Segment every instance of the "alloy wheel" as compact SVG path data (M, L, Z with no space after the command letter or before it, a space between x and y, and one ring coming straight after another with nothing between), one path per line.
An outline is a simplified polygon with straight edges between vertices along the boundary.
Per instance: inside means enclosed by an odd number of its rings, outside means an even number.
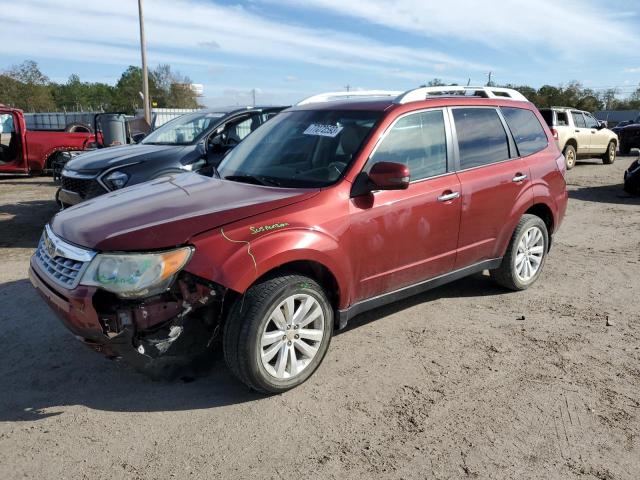
M290 379L300 374L312 361L318 352L324 336L324 326L325 318L321 305L313 296L306 294L293 294L281 301L271 312L265 326L260 339L261 345L260 354L263 367L272 376L278 379Z
M537 273L542 263L544 252L544 237L542 232L539 227L535 226L525 231L520 240L515 259L515 269L517 277L523 282L529 282Z

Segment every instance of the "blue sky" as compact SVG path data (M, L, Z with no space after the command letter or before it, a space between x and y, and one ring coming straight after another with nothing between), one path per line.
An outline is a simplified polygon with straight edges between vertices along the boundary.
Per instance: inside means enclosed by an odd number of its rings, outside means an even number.
M618 87L622 96L632 92L640 83L640 2L633 0L600 1L582 0L484 0L303 0L145 0L149 64L167 63L206 88L203 101L206 105L249 104L253 87L260 103L290 103L318 92L340 90L347 84L356 89L410 89L436 77L448 82L483 84L490 70L497 83L527 84L538 87L544 84L557 85L575 80L595 89ZM126 66L140 64L136 0L110 0L106 2L88 2L84 0L0 0L2 24L0 31L0 69L33 58L51 79L64 82L73 72L86 81L115 82Z

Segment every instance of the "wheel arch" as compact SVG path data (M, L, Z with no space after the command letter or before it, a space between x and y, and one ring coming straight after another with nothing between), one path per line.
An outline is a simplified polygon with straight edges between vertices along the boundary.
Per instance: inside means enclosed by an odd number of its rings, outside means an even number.
M566 146L570 145L576 150L576 154L578 150L578 146L577 139L576 139L572 137L566 140L563 148L563 152L564 152L564 148L566 148Z
M338 281L333 272L326 265L314 260L295 260L280 265L269 270L255 280L256 283L268 277L275 276L281 273L297 273L308 277L316 281L324 290L334 310L339 309L340 299L340 293Z
M524 214L531 214L537 216L542 219L546 226L550 237L554 230L555 226L555 221L552 210L547 204L542 202L538 202L531 206Z

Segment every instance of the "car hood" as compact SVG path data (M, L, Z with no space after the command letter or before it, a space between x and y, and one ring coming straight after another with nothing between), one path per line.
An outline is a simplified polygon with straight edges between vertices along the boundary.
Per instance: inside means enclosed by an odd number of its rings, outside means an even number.
M58 236L74 244L99 251L142 251L169 248L188 243L194 235L252 216L301 201L317 194L319 190L266 187L211 178L194 173L186 173L129 187L82 203L58 213L51 221L51 227Z
M132 163L138 163L143 161L152 160L180 155L185 148L185 146L136 144L105 148L86 152L71 160L66 164L65 168L84 173L101 171L107 168L119 166Z

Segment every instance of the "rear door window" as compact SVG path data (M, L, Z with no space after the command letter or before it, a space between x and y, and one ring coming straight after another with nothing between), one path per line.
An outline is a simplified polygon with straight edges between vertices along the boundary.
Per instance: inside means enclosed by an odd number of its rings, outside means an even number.
M569 125L567 112L565 111L557 111L556 114L557 121L556 125L559 126L567 126Z
M508 137L497 111L493 108L454 108L452 111L456 128L460 159L460 169L466 169L481 166L506 160L510 158Z
M577 128L586 128L586 124L582 113L580 112L572 111L571 114L573 118L574 123Z
M531 110L518 108L503 107L501 109L510 130L516 143L520 155L525 156L530 155L546 148L548 141L545 132L536 115Z
M443 110L433 110L406 115L398 120L382 141L368 162L367 168L378 162L390 162L403 163L409 167L411 180L419 180L447 173L447 153L444 117Z

